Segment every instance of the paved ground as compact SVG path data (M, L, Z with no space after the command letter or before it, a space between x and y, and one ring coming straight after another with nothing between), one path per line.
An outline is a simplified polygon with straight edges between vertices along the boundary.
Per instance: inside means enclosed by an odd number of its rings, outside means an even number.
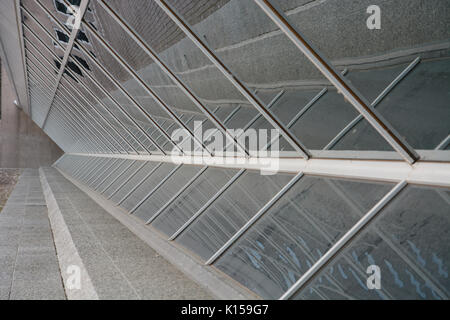
M54 169L25 169L21 175L3 210L0 214L0 300L17 299L182 299L209 299L213 296L162 257L84 193ZM70 286L70 266L80 267L81 284L80 288Z
M51 225L55 231L55 242L58 253L61 270L65 271L71 265L77 265L81 270L83 287L80 294L66 288L68 297L76 299L86 297L104 299L208 299L213 298L210 293L189 278L166 260L101 207L93 200L64 177L57 170L50 168L41 169L42 182L49 209ZM66 282L67 274L63 272L62 276Z
M0 215L0 300L13 299L66 299L60 274L58 262L49 223L47 209L37 169L25 169Z

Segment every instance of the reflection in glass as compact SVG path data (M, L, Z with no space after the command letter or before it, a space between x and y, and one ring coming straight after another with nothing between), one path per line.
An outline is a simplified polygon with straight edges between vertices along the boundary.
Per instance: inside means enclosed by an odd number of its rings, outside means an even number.
M262 175L257 171L248 171L242 176L224 193L187 229L176 239L177 242L193 251L205 260L209 258L230 238L276 194L294 176L289 174L279 174L272 176L266 176Z
M449 230L450 220L450 191L446 189L437 189L415 186L408 186L380 213L379 217L338 256L331 263L324 271L316 276L309 286L297 293L297 299L448 299L450 290L449 270L450 256L450 234ZM368 275L364 272L370 264L379 266L381 273L381 290L368 290L366 283Z
M390 190L390 185L365 182L349 181L305 176L234 245L214 264L218 268L262 297L270 299L279 298L304 273L341 237L360 219L362 212L366 212ZM363 211L359 212L352 202L357 202ZM344 196L343 190L347 191L350 196Z

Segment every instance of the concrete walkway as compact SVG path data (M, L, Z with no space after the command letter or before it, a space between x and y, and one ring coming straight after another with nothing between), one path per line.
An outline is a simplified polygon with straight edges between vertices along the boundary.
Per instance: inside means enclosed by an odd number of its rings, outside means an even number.
M0 215L0 300L29 299L197 299L212 299L213 295L190 279L130 231L82 191L65 178L55 169L25 169Z
M87 195L53 168L40 169L42 183L49 212L49 216L54 236L62 276L66 284L66 294L69 299L208 299L213 298L211 294L189 278L166 260L101 207ZM81 285L77 288L74 278L76 274L80 275Z
M25 169L0 215L0 300L15 299L66 299L51 230L48 218L48 212L40 181L38 169Z

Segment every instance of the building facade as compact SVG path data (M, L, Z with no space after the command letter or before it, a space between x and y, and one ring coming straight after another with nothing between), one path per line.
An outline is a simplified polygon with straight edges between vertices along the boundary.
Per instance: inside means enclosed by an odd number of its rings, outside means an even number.
M450 288L450 0L369 1L363 0L132 0L22 0L15 3L21 51L17 61L23 60L23 80L27 93L17 92L23 109L66 153L53 165L66 176L129 213L151 233L196 261L201 268L214 270L222 280L263 299L449 299Z

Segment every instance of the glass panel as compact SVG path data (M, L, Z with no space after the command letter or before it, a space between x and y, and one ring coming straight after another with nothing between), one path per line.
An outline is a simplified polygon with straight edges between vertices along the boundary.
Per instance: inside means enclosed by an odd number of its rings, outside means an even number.
M93 167L99 160L99 158L95 157L88 157L88 159L85 164L82 165L74 174L74 178L78 180L80 180L80 176L81 177L86 174L87 171L93 168Z
M51 83L49 79L46 76L46 74L44 74L37 69L28 64L28 74L29 78L34 80L34 83L39 87L42 92L46 94L50 97L52 93L52 86L53 88L55 82Z
M160 183L160 181L164 179L171 170L175 168L175 165L168 163L163 163L151 176L146 179L144 183L137 188L121 205L124 208L128 211L132 209L139 202L151 191Z
M86 185L87 185L92 188L95 186L94 182L96 182L98 178L99 179L101 180L107 173L106 171L110 172L109 171L108 169L115 159L109 158L110 159L107 158L108 161L104 161L101 166L100 166L96 169L94 173L92 173L86 181ZM101 143L100 141L100 145L102 145Z
M33 80L33 76L30 75L29 78L30 100L32 100L33 107L32 108L32 112L33 120L40 124L44 121L45 113L47 109L50 102L49 94L44 92L39 82Z
M141 112L137 106L133 104L131 100L111 81L104 75L102 70L96 66L91 57L81 52L76 52L75 50L71 53L80 61L85 61L86 65L84 70L94 77L122 108L136 121L140 124L144 124L148 127L153 127L149 120L148 116ZM96 52L95 59L110 72L114 80L121 81L117 77L117 72L111 72L111 68L121 73L126 73L115 60L104 51L99 52L96 45ZM146 109L144 100L150 99L147 94L134 79L128 80L128 84L132 83L131 86L132 90L126 90L143 109ZM142 140L145 145L152 144L146 137L142 136ZM134 127L129 120L126 121L130 122L130 127ZM136 128L136 132L141 132ZM144 126L142 125L143 130L145 130ZM107 66L115 66L113 68Z
M88 120L89 118L90 125L94 125L97 130L93 130L98 134L105 137L108 141L114 145L116 149L120 151L129 149L129 147L125 144L124 140L119 137L113 130L111 130L107 123L102 119L92 109L96 105L87 105L86 102L79 97L79 92L76 92L71 88L66 79L64 75L61 79L59 88L60 88L62 92L65 99L70 101L70 104L85 115Z
M388 94L378 107L381 113L415 149L433 149L447 136L450 129L450 110L448 106L450 99L446 85L448 81L450 69L450 51L447 44L450 37L450 22L448 18L448 2L439 0L422 1L410 0L406 6L404 1L394 0L379 5L381 12L381 24L378 30L369 29L366 22L372 14L367 13L369 6L374 4L369 1L328 1L305 7L305 1L301 0L284 1L277 0L272 1L283 9L291 23L296 26L313 45L339 68L347 67L350 71L348 77L356 88L371 102L417 57L421 58L420 64L404 78L402 82ZM375 130L368 130L366 121L361 121L344 139L335 149L340 150L356 149L360 150L386 150L380 144L380 139L374 138ZM327 23L317 24L322 18L326 17Z
M108 165L104 167L103 172L94 179L92 181L93 185L91 186L98 188L95 190L99 191L104 190L100 187L105 184L103 183L99 185L99 183L103 181L103 179L108 178L104 181L110 181L110 182L121 173L120 169L122 168L122 164L127 161L123 160L115 161L117 159L113 159L113 161L108 164Z
M359 181L344 181L327 178L305 176L253 227L214 264L218 268L262 297L270 299L279 298L305 272L340 238L358 221L360 217L372 207L393 187L389 185ZM345 196L341 191L345 191L349 196Z
M163 110L147 92L141 84L123 67L116 60L91 33L86 27L83 27L86 33L87 39L89 39L89 44L85 43L81 43L83 47L90 50L95 56L97 61L109 71L113 76L115 80L122 84L127 91L148 113L156 117L170 118L167 112ZM131 51L129 49L131 45L122 44L121 51L126 49L126 53ZM117 98L126 101L120 94ZM120 39L116 33L114 39ZM136 117L143 117L139 113ZM134 43L131 47L137 47ZM76 40L79 44L81 40Z
M450 77L450 58L446 59L433 61L423 61L379 104L378 109L392 124L399 131L401 135L407 137L409 143L416 149L435 149L443 139L447 136L450 131L450 108L448 108L450 101L450 95L448 91L448 80ZM358 138L370 147L369 141L364 134ZM348 138L346 143L355 139ZM352 133L351 136L357 135L357 133Z
M117 193L110 199L116 203L122 200L123 197L128 194L129 191L142 180L144 176L150 172L158 164L153 162L147 162L143 168L137 171L140 167L144 161L138 161L131 166L121 178L117 181L104 193L109 197L111 196L113 192ZM132 178L124 185L122 184L132 176ZM115 191L120 187L121 187L117 192Z
M187 221L212 197L228 182L230 178L236 174L239 170L210 167L186 190L157 218L152 222L152 226L163 232L165 235L170 236L174 233Z
M102 186L102 189L109 185L108 189L106 189L103 193L104 196L108 198L129 178L144 162L145 161L138 161L134 162L130 167L130 164L134 161L130 160L126 160L128 161L124 162L117 172L121 174L119 178L116 180L117 176L115 176L113 180L115 180L113 184L110 187L111 181L107 184L105 182L105 186ZM126 169L126 171L122 174L121 173Z
M38 96L44 100L42 101L48 101L49 99L49 94L47 89L43 88L43 87L40 80L36 80L33 75L30 75L30 82L31 88L36 89L32 91Z
M272 176L263 176L258 172L248 171L242 176L224 193L187 229L176 239L177 242L193 251L205 260L212 256L230 238L276 194L293 176L289 174L279 174Z
M90 178L98 172L103 166L107 164L109 159L107 158L101 158L95 157L93 161L92 162L92 166L87 170L82 170L84 171L83 173L78 179L82 182L86 184Z
M450 261L450 234L449 230L450 222L450 191L446 189L431 188L415 186L408 186L380 213L379 217L340 254L332 261L330 266L316 276L309 286L297 294L296 299L448 299L450 291L450 282L448 274L448 268ZM376 265L380 268L381 276L381 290L369 290L366 284L367 276L366 269L371 265Z
M109 172L114 171L114 173L112 174L103 182L97 187L97 191L103 191L105 187L109 186L119 175L123 173L123 170L125 170L129 164L129 160L119 160Z
M53 58L53 59L49 61L38 54L38 50L45 49L39 46L33 47L26 39L25 44L26 57L32 62L31 64L43 70L47 71L46 77L54 83L56 83L57 67L60 63ZM45 51L43 56L45 57ZM39 70L39 76L41 73Z
M199 166L194 166L184 165L178 169L156 192L144 202L134 214L145 222L147 221L157 212L183 187L184 187L189 180L194 177L196 173L203 168Z

